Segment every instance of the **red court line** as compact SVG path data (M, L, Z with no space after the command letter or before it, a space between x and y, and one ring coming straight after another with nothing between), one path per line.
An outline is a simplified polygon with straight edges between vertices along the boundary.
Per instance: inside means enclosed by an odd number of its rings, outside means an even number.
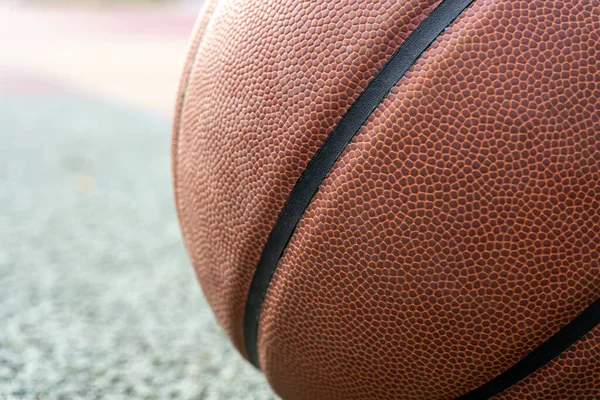
M69 88L65 84L47 77L27 71L7 67L0 65L0 92L4 93L11 92L54 92L70 92Z

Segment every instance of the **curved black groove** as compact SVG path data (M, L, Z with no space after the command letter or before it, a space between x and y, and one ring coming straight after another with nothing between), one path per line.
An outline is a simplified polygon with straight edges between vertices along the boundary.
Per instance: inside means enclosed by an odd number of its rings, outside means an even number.
M348 110L323 144L316 153L295 185L276 222L268 238L255 272L250 288L245 309L244 322L245 345L249 359L258 368L257 341L260 312L267 290L280 258L302 216L316 192L334 164L351 140L376 108L428 47L474 0L443 0L437 8L412 32L377 75L373 79Z
M566 350L594 328L600 324L600 298L588 307L568 324L551 337L506 371L478 388L456 399L457 400L481 400L488 399L501 393L545 365Z

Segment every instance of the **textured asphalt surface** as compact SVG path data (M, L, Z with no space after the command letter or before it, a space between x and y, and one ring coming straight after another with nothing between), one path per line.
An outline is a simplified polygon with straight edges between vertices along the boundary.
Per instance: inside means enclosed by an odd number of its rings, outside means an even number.
M93 399L97 398L266 399L274 398L263 377L237 354L215 322L197 284L182 244L174 210L170 184L170 121L144 112L70 95L28 94L0 95L0 399Z

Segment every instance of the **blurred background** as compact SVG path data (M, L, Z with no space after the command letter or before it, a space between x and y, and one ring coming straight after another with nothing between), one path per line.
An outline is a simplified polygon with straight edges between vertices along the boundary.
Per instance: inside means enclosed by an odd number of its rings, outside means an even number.
M176 92L190 34L202 1L113 0L33 1L4 1L0 3L0 399L94 399L98 398L183 399L274 399L263 377L235 352L216 323L203 298L182 244L172 197L170 177L170 128Z

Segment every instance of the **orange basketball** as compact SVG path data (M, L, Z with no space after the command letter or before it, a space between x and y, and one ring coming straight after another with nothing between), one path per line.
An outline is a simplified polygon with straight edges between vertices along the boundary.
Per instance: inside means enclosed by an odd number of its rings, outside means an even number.
M208 0L197 25L181 84L173 135L173 174L177 208L185 243L207 300L235 347L263 372L276 392L286 399L600 399L600 0L529 1L503 0Z

